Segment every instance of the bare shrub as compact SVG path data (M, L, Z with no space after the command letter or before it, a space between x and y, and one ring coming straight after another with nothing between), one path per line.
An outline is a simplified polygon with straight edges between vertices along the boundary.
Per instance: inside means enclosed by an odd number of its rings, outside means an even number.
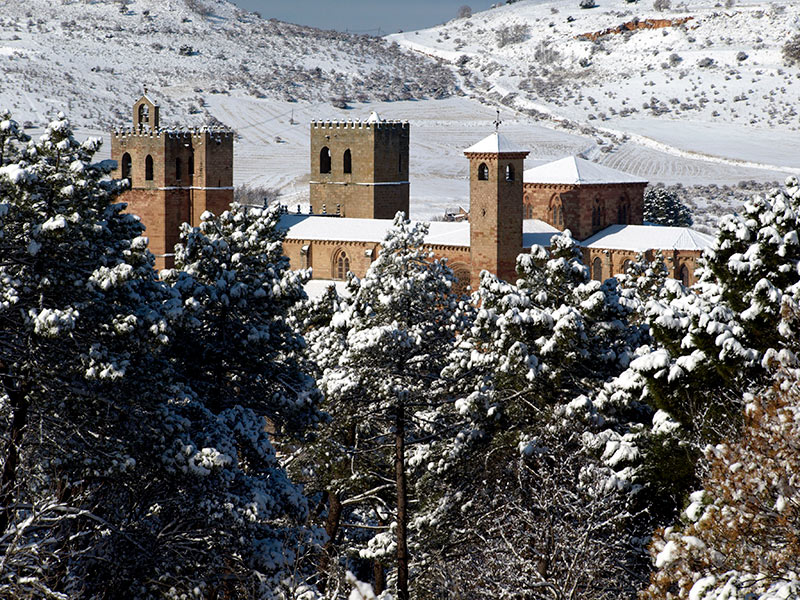
M790 66L800 62L800 34L796 34L783 45L782 52L785 62Z
M656 10L662 12L671 9L671 4L670 0L654 0L653 7Z
M495 33L497 41L498 48L501 48L507 45L521 42L526 40L530 30L529 26L525 24L515 24L513 25L508 25L498 28Z
M265 206L275 201L279 194L277 189L264 186L250 186L245 184L236 187L234 190L234 201L242 205L255 206Z
M472 10L470 6L466 5L462 5L457 12L457 18L470 18L472 15Z

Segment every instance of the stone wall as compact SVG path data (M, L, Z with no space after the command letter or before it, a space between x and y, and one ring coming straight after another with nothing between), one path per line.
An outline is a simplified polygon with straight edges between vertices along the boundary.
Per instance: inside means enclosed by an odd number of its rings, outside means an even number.
M639 253L631 250L615 250L596 248L582 248L584 264L589 268L591 277L597 280L603 280L625 272L627 261L635 262ZM668 276L677 280L683 280L686 285L693 285L697 280L695 272L702 252L695 250L661 250L668 270ZM655 260L656 250L649 250L644 253L645 260L650 261Z
M646 184L639 183L591 185L577 185L524 183L523 212L526 218L536 218L548 223L561 230L569 229L577 240L584 240L612 224L643 224L643 197Z
M392 122L363 123L359 122L315 122L311 123L310 178L310 202L314 214L337 214L352 218L393 218L397 211L409 212L409 128L408 123ZM322 172L323 148L328 148L330 152L330 172ZM345 151L350 153L351 172L345 172Z

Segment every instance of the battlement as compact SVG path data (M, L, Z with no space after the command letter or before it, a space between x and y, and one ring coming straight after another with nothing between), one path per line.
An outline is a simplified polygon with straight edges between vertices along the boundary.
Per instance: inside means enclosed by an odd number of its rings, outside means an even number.
M112 136L116 138L139 138L162 139L185 138L194 139L210 138L213 139L226 139L233 136L233 131L227 128L215 127L205 127L190 129L159 128L154 130L149 128L142 128L138 129L131 127L119 128L112 131Z
M367 120L363 121L359 120L333 121L329 120L323 121L311 120L311 129L381 129L386 128L388 129L409 130L409 122L396 120L389 121L385 120Z

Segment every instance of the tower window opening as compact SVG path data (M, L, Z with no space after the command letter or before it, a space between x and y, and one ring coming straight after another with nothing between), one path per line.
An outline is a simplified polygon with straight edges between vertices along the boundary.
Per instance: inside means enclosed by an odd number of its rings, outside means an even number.
M188 174L191 176L195 175L194 174L194 153L192 152L189 157L188 166Z
M149 107L145 102L139 106L138 111L138 117L139 125L148 124L149 126L149 118L150 116L149 111Z
M508 163L505 167L505 181L508 182L513 182L514 180L515 175L513 165L509 164Z
M326 146L321 149L320 154L320 173L331 173L331 154L330 149Z
M352 157L350 149L346 149L344 153L343 158L343 172L346 174L352 174Z
M485 163L481 163L478 168L478 179L485 181L489 179L489 172L488 167Z
M147 155L145 162L145 179L148 181L152 181L154 177L153 166L153 159L151 155Z
M123 154L121 162L121 175L123 179L131 179L132 171L132 160L130 154L127 152Z

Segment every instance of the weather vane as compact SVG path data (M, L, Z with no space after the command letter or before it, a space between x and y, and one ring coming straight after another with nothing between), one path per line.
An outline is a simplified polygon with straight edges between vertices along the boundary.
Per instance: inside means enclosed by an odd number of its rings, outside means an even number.
M496 132L499 131L499 126L503 123L500 119L500 112L498 108L497 110L497 116L495 121L494 122L496 130Z

